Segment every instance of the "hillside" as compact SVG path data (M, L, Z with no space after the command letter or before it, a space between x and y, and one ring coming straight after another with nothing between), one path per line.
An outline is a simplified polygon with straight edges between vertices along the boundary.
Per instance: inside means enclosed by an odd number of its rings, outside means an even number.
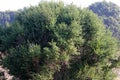
M10 11L6 11L4 12L0 12L0 26L9 26L15 19L16 12Z
M103 21L107 30L108 28L112 33L113 36L120 40L120 7L115 4L111 2L108 2L104 1L102 2L97 2L89 6L90 11L91 10L99 16Z

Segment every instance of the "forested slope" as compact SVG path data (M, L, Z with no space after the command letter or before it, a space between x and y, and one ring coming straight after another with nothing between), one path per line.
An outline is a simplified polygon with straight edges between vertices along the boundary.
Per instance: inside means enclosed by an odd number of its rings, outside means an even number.
M16 12L12 11L7 11L3 12L0 12L0 26L5 26L3 27L8 26L15 20Z
M106 29L109 29L112 33L113 36L120 40L120 7L117 5L111 2L108 2L104 1L102 2L97 2L89 6L89 9L93 11L95 13L102 19L105 25Z

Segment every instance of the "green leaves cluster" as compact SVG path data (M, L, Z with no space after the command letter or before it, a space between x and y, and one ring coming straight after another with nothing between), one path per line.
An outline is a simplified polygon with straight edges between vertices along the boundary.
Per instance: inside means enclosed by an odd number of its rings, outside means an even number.
M17 14L18 15L16 19L16 21L11 27L4 29L4 31L0 33L1 37L0 38L1 41L0 48L1 51L7 51L8 55L4 60L4 66L8 67L10 69L10 73L11 73L19 77L23 80L29 80L27 79L38 80L78 80L93 79L97 78L103 80L111 80L106 78L106 77L111 69L111 65L107 65L110 61L110 59L112 59L111 55L113 55L116 50L116 43L114 39L115 38L111 38L111 35L107 33L102 22L101 22L97 16L90 11L85 9L82 10L74 5L65 5L61 2L57 3L51 2L41 2L38 6L27 8L26 8Z

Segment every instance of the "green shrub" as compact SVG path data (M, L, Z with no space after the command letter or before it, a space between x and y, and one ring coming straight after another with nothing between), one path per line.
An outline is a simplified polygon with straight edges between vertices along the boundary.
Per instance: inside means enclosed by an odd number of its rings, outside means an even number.
M98 16L94 14L90 11L86 9L81 9L71 4L72 5L64 5L61 1L60 3L48 2L41 2L38 6L27 8L21 11L18 15L16 21L19 25L13 26L15 27L8 28L5 33L8 35L6 36L3 35L5 40L6 41L2 40L4 42L0 45L2 46L6 45L7 46L6 50L4 50L8 52L8 56L4 59L4 66L6 66L9 70L10 68L10 73L14 74L14 75L19 77L23 80L30 80L28 79L37 80L84 80L88 78L88 79L95 80L95 79L100 80L112 80L110 72L112 67L115 63L110 61L115 59L113 57L117 49L116 40L113 38L111 36L105 29L103 24L101 20L99 20ZM16 42L16 38L18 37L18 33L19 34L24 36L17 40L23 39L22 43L18 43L17 45L11 44L8 43L15 42ZM9 37L7 31L9 32L9 28L10 29L10 36L12 37Z

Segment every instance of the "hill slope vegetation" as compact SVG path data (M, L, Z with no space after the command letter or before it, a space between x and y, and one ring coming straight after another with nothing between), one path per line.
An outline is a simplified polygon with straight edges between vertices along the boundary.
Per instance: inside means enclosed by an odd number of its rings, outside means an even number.
M120 40L120 7L115 4L111 2L108 2L105 1L101 2L97 2L89 6L90 11L91 10L99 16L103 21L105 25L105 27L111 31L113 36Z

